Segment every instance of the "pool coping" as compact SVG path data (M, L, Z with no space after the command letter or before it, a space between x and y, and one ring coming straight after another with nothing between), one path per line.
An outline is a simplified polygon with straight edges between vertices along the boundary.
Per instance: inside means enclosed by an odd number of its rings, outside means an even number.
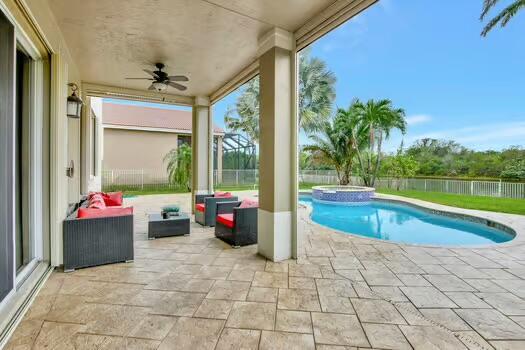
M348 235L356 238L391 244L428 248L470 249L490 249L520 245L525 243L525 216L514 214L510 214L477 210L466 209L448 206L416 199L392 195L376 194L374 198L395 203L404 204L424 210L437 212L446 216L462 218L466 220L481 223L481 221L488 221L506 228L505 231L509 229L515 234L514 238L506 242L480 245L439 245L398 242L379 239L346 232L316 223L311 218L312 206L305 205L307 212L307 216L309 223L328 229L341 234ZM300 191L299 194L312 194L308 191Z

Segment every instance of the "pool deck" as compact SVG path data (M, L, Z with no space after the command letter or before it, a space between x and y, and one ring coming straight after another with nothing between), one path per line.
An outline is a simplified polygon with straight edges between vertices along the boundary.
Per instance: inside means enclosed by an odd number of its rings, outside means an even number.
M135 206L136 220L135 262L79 270L72 273L53 272L15 332L6 349L290 349L346 350L360 348L399 349L525 349L525 245L522 238L525 231L525 216L454 209L464 214L481 216L513 227L519 235L508 243L476 248L425 247L387 242L344 234L311 222L307 208L299 209L299 225L304 234L301 238L301 258L274 264L257 255L255 246L233 249L213 237L213 230L193 223L191 236L146 240L147 213L158 211L165 204L178 204L189 210L189 194L147 196L127 199L127 204ZM438 210L451 210L445 206L424 203L428 207ZM240 197L249 197L254 192L239 192ZM406 199L419 206L423 201Z

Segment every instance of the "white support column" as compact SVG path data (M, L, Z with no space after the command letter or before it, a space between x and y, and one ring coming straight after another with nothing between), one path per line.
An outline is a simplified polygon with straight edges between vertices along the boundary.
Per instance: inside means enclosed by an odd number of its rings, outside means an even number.
M68 67L62 58L61 53L51 55L51 97L50 128L51 132L50 139L50 239L51 266L59 266L63 262L62 241L62 221L67 213L68 203L68 179L66 175L67 159L67 122L66 109Z
M217 137L217 183L220 184L222 183L223 163L223 136L221 135Z
M259 168L260 175L258 233L258 248L260 254L273 261L279 261L295 257L297 252L296 233L296 175L297 147L296 128L297 118L295 112L296 95L295 72L295 59L293 34L274 27L270 32L263 36L259 42L260 92L260 164Z
M209 193L213 191L213 161L212 157L213 143L213 133L211 110L208 97L196 97L193 108L192 131L192 167L193 171L192 178L192 195L203 193Z

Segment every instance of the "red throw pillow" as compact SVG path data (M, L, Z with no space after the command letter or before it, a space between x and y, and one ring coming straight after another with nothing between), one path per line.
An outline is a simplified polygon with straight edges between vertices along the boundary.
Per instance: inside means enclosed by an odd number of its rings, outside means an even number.
M215 192L214 195L214 197L219 198L227 198L232 197L232 194L229 192Z
M109 206L122 206L123 202L123 196L122 192L111 192L109 193L103 193L103 197L106 205Z
M88 208L99 209L104 209L106 208L106 204L101 194L94 194L89 198Z
M93 196L98 195L100 195L104 192L89 192L88 196L88 200L90 200Z
M107 193L103 192L90 192L88 195L88 200L91 200L94 196L101 195L107 207L108 206L122 206L123 202L123 196L122 192L111 192Z
M119 208L111 207L106 209L84 208L79 208L77 215L77 218L81 219L82 218L92 218L109 217L120 216L133 215L133 207L127 207L123 208L121 207Z
M243 199L239 207L240 208L258 208L259 205L257 200L249 199Z

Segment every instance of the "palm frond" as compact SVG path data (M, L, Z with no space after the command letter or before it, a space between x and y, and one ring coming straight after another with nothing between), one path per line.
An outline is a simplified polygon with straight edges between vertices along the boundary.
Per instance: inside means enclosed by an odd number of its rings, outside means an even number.
M501 27L505 27L512 18L521 10L525 8L525 0L517 0L505 8L497 15L488 22L485 26L481 33L481 36L486 37L489 32L499 23ZM485 0L484 7L480 19L483 20L487 14L495 5L499 0Z

